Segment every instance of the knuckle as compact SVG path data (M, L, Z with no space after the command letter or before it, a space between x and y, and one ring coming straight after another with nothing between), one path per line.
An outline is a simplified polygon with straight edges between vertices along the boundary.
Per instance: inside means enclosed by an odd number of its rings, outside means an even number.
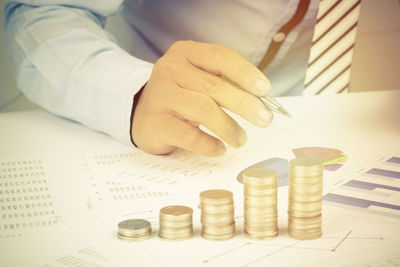
M201 142L202 138L202 134L201 134L200 130L194 130L196 131L192 131L190 134L183 137L185 141L184 141L186 146L191 150L195 150L195 149Z
M258 104L256 100L254 97L246 93L241 95L236 98L236 103L234 104L236 107L236 109L241 110L241 109L246 110L252 110L250 109Z
M205 96L198 97L196 101L197 116L200 122L201 122L210 117L215 109L216 105L216 104L210 97L203 95Z
M164 57L166 56L163 56L159 58L155 63L153 67L153 72L158 72L162 71L168 67L168 60Z
M218 62L222 62L231 57L233 53L233 50L227 46L225 45L215 45L214 52L215 60Z
M185 41L179 40L177 41L176 41L170 46L170 50L178 49L183 47L185 45Z
M203 89L207 95L211 95L209 96L215 95L216 92L223 86L223 82L221 78L209 76L210 77L205 78L203 86Z
M232 139L235 135L235 133L238 131L236 122L233 120L223 124L221 127L220 131L222 136L226 137L224 138L228 138Z
M176 51L180 52L186 49L192 45L193 45L194 42L189 40L178 40L173 43L168 50L171 51L176 52Z
M173 58L169 58L165 56L158 58L153 67L152 76L154 76L158 79L166 80L170 80L172 78L170 77L175 77L176 71L176 65L178 64L174 63L174 62Z
M255 68L250 62L246 62L246 63L241 65L240 68L238 66L235 70L235 72L238 74L236 75L241 75L243 77L254 77L255 75Z

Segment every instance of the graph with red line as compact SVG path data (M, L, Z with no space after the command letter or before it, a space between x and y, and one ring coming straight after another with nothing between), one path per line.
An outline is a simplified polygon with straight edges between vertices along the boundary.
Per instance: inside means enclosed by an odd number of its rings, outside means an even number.
M268 241L261 242L259 241L248 241L209 257L202 260L203 266L212 265L224 259L229 259L236 258L238 255L247 253L244 251L252 251L252 258L248 257L249 261L244 260L240 266L251 266L257 263L262 262L286 250L297 251L306 251L324 253L335 253L340 250L343 244L352 240L366 240L383 241L384 237L374 236L370 237L366 236L356 236L353 234L353 230L350 230L342 236L330 236L322 237L321 240L316 241L304 241L292 239L286 244ZM266 251L255 257L255 251L262 251L262 250ZM326 243L323 245L320 243Z

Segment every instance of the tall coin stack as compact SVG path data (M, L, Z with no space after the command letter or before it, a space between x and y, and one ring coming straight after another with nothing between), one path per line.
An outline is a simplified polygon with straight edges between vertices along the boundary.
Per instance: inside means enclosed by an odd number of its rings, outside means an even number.
M234 206L233 199L233 195L230 191L224 190L220 190L216 189L214 190L210 190L204 191L200 193L201 213L202 232L201 235L205 238L211 240L226 240L232 238L235 234Z
M258 168L251 169L248 169L243 172L244 196L244 229L246 236L252 239L272 239L278 235L278 227L277 220L278 216L277 207L277 173L273 170Z
M164 239L171 240L182 240L191 238L193 233L192 220L193 209L189 207L183 206L166 206L160 210L159 217L159 236Z
M322 234L322 200L323 178L323 169L322 162L319 160L311 158L298 158L291 160L289 174L289 196L288 219L288 229L289 235L296 239L302 240L306 240L319 238Z

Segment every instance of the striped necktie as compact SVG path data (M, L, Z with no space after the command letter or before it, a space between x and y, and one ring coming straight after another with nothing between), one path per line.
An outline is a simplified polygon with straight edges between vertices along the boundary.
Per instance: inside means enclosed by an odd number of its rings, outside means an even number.
M361 0L321 0L317 17L309 59L305 80L305 87L303 93L305 95L319 94L338 93L348 92L350 77L350 71L354 47L356 32L360 9L360 4Z

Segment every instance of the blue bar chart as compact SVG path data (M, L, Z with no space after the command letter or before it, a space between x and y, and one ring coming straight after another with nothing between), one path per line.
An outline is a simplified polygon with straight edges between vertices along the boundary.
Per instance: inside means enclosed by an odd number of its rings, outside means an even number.
M392 217L400 219L400 157L391 157L372 168L358 175L324 196L325 203L337 204L344 208L359 209L376 214Z

